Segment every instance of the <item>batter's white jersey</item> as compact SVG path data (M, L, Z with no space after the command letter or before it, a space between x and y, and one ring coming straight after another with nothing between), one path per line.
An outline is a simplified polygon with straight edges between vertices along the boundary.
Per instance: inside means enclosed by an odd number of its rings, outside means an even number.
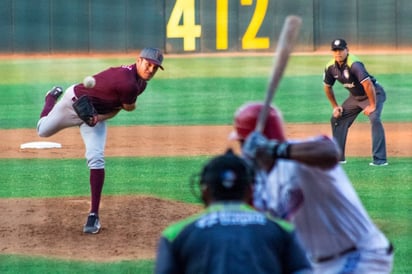
M289 220L294 223L298 236L311 259L315 262L320 258L332 256L354 247L358 250L386 250L390 244L385 236L376 226L368 215L349 179L340 165L328 170L308 166L292 160L278 159L275 166L268 175L260 173L254 195L255 206L264 211L269 211L272 215Z

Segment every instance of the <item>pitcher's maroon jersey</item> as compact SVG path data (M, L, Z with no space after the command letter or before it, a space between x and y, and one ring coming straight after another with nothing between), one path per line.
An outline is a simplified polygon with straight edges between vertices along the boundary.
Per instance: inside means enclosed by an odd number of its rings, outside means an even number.
M145 90L147 82L144 80L138 77L136 69L136 64L126 65L118 67L113 67L103 71L93 76L96 81L96 85L92 88L87 88L81 83L76 85L74 88L75 95L79 97L86 94L91 100L94 106L99 114L104 114L112 112L121 108L122 104L132 104L136 102L137 97Z

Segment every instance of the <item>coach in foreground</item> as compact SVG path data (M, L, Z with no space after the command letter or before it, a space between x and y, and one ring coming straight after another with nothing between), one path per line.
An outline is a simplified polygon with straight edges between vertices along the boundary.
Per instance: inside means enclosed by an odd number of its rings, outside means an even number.
M292 222L295 226L297 234L312 263L315 272L320 274L339 273L364 274L364 273L387 274L391 273L393 262L393 247L386 237L373 222L369 216L345 172L338 162L340 151L336 144L328 136L321 136L299 141L291 141L286 139L283 127L283 121L280 111L273 107L270 108L269 114L262 134L254 130L258 116L263 106L259 103L248 103L239 108L235 115L235 136L242 145L242 152L245 157L257 165L257 176L254 198L255 207L276 217L280 217Z
M253 209L250 205L252 198L252 189L254 182L254 172L245 161L229 150L223 155L218 156L205 165L200 175L200 186L202 193L202 199L206 207L204 212L173 224L164 230L159 242L155 270L155 274L192 273L250 274L271 273L312 273L309 263L289 223L273 219Z

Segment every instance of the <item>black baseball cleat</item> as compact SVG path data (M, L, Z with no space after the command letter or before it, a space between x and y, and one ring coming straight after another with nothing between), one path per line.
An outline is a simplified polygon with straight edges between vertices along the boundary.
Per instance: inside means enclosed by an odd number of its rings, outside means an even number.
M101 226L98 215L95 213L90 213L87 219L87 221L83 228L83 232L86 233L91 234L95 234L99 233Z
M46 99L48 96L52 96L56 101L63 93L63 89L61 87L55 86L57 87L54 87L46 93Z

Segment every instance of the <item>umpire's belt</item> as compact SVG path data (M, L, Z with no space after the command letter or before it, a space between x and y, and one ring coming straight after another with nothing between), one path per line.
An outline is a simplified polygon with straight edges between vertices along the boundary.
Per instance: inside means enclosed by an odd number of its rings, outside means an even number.
M347 254L355 251L358 250L356 246L353 246L340 252L336 254L328 256L320 257L314 260L318 263L320 263L332 260L338 258ZM381 253L388 255L392 254L394 250L392 243L389 243L389 245L387 248L383 249L376 250L376 252Z
M354 98L358 101L363 101L369 98L365 95L363 96L354 96Z

